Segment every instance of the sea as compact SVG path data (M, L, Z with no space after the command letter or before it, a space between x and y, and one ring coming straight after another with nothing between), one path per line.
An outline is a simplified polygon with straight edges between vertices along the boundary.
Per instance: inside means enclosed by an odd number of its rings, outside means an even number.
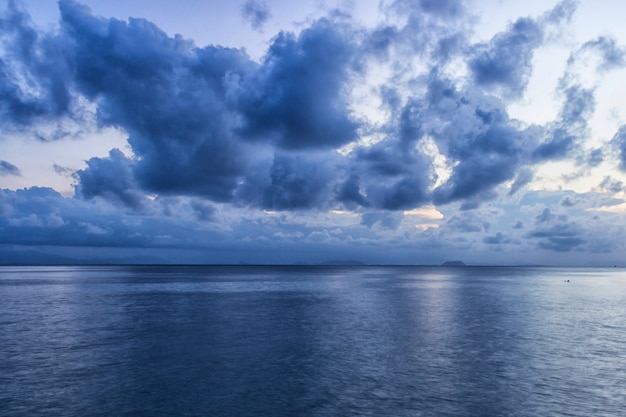
M626 411L626 268L353 266L5 266L0 267L0 416L526 416L623 416Z

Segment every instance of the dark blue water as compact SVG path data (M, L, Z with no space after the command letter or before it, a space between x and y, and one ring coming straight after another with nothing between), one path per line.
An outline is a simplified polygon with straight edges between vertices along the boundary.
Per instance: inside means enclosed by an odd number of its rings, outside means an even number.
M0 272L0 416L174 416L620 416L626 409L626 270L615 269L361 267L1 267Z

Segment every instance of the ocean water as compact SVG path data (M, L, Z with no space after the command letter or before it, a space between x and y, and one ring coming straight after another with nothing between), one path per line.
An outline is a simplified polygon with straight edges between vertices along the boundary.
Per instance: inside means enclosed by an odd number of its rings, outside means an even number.
M626 411L626 269L470 267L195 267L0 267L0 416L544 416L621 416Z

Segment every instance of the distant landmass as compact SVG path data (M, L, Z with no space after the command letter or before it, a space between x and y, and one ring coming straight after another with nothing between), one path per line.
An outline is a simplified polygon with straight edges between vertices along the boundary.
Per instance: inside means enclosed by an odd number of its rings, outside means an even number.
M466 266L466 264L465 263L461 261L456 260L454 261L447 261L442 264L442 266Z
M132 256L126 257L104 258L79 259L29 250L5 250L0 253L0 265L111 265L156 264L163 264L170 263L161 258L152 256Z

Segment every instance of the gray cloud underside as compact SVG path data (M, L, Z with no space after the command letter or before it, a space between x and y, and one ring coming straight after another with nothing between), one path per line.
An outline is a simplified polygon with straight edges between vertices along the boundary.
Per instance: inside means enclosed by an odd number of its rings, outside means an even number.
M508 116L507 104L522 97L532 73L533 52L545 43L545 32L570 20L576 2L565 0L539 18L520 18L485 43L469 44L459 29L468 13L462 0L394 2L392 9L407 16L406 23L367 30L344 17L321 18L297 34L282 32L275 36L262 60L253 62L242 50L212 45L200 47L179 36L171 37L144 19L116 20L94 16L87 8L71 0L61 0L60 30L48 33L35 29L19 3L11 2L0 22L0 39L5 49L0 59L0 113L6 129L24 130L65 117L79 119L85 110L79 104L86 99L95 107L98 126L111 126L126 131L134 156L129 157L114 148L107 157L89 159L86 168L76 173L76 199L81 200L104 199L131 212L147 213L151 196L201 198L191 206L197 221L211 221L215 214L212 203L227 203L237 207L283 211L339 208L364 214L362 225L394 229L399 219L379 213L410 209L432 203L443 205L460 202L462 210L471 210L494 198L503 184L512 183L511 196L531 181L533 164L575 156L594 110L593 90L578 85L565 74L559 89L563 104L557 120L542 126L526 126ZM410 60L402 61L407 51L419 57L428 69L420 75L398 77L402 84L391 82L378 92L389 118L379 127L355 116L349 96L353 87L367 79L370 65L393 61L393 68L410 68ZM559 224L527 232L529 236L553 251L570 250L581 245L575 226ZM599 72L624 65L623 51L608 37L587 42L579 51L592 51L602 58ZM449 178L439 186L432 156L423 152L426 138L433 139L452 169ZM242 12L259 28L269 15L261 2L247 2ZM615 153L626 167L626 136L620 129L613 140ZM458 80L445 70L452 60L464 62L469 76ZM483 241L491 245L510 242L506 235L494 234ZM372 145L361 142L365 131L381 139ZM7 162L2 175L20 173ZM590 165L607 156L600 152L588 161Z
M1 160L0 161L0 176L4 176L8 175L19 176L21 175L21 172L18 167L14 165L7 161Z

